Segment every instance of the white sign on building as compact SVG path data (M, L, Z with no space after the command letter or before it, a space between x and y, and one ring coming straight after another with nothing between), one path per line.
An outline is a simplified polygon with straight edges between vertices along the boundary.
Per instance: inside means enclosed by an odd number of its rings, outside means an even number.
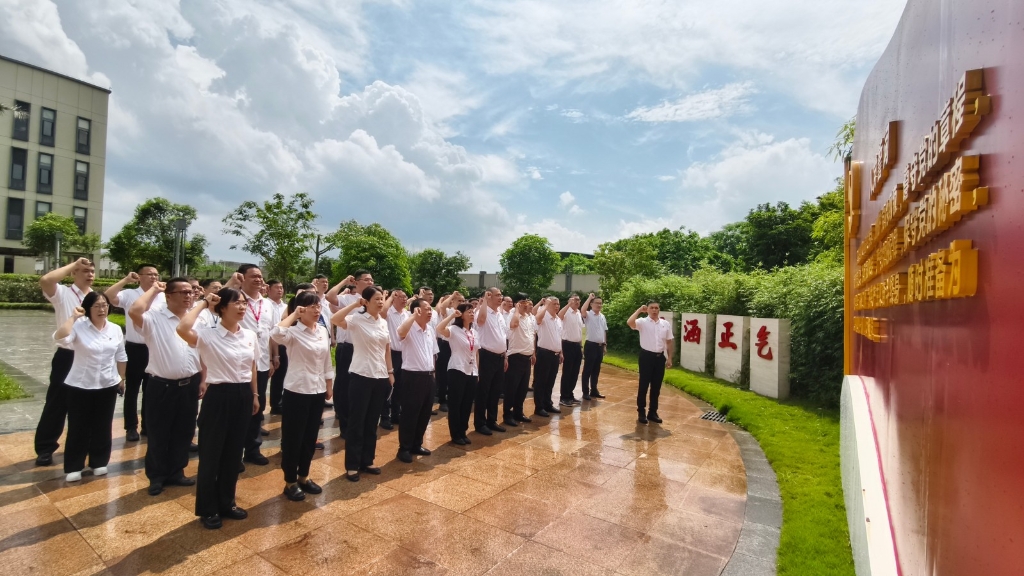
M715 314L680 313L680 347L679 362L680 366L688 370L703 373L707 371L712 364L714 356L713 342L714 336Z
M777 399L786 399L789 395L790 341L791 320L785 319L751 318L749 331L750 337L749 363L750 371L750 389L758 394Z
M712 345L715 351L715 377L724 380L735 383L740 381L747 363L749 347L749 332L750 318L741 316L717 315L716 321L715 340Z

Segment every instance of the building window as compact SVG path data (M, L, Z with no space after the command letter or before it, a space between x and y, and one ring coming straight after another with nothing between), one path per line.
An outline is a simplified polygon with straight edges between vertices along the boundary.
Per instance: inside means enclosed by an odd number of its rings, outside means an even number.
M79 234L86 234L86 227L87 209L80 207L73 207L73 217L74 221L78 228Z
M41 108L40 138L40 144L46 146L53 147L55 140L56 111L48 108Z
M12 139L24 141L28 142L29 125L31 106L29 103L15 100L14 103L16 111L13 115L13 124Z
M54 158L51 154L39 153L39 170L37 186L37 192L44 194L52 194L53 164Z
M4 258L3 273L10 274L14 272L14 267L15 261L14 257L8 256Z
M24 211L24 200L19 198L10 198L9 196L7 203L6 232L5 239L12 240L21 240L23 235Z
M25 190L26 186L27 160L27 150L18 148L11 148L11 166L9 188L15 190Z
M76 149L79 154L90 155L90 140L91 124L90 120L82 118L78 118L77 125Z
M75 166L75 181L74 198L80 200L88 200L89 180L89 165L88 163L76 161Z
M52 211L52 204L48 202L36 201L36 207L35 218L38 219L44 216Z

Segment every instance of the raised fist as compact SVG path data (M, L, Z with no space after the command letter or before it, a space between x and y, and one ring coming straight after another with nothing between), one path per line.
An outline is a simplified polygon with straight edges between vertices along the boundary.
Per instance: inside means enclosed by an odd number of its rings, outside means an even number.
M127 280L131 283L135 283L139 282L139 276L135 271L131 272L126 276L126 280Z
M238 284L236 285L240 285L242 284L244 280L244 276L240 273L235 271L230 280Z
M306 307L304 306L297 306L295 310L296 314L301 316L302 315L306 312Z
M154 287L156 288L157 292L164 292L166 289L166 283L164 282L159 282L159 281L154 283Z
M84 257L81 257L75 261L75 267L88 267L93 265L90 260Z
M462 312L456 309L453 313L454 317L458 318L462 317Z
M342 284L345 285L350 285L355 284L356 281L354 277L355 276L349 275L343 280Z
M80 306L74 308L73 313L73 317L77 319L82 317L85 316L86 312L84 308Z
M647 313L648 312L648 308L647 305L643 305L639 308L639 312L643 313Z
M214 293L207 295L205 299L208 305L208 308L212 308L218 304L221 300L220 296Z
M588 294L588 299L592 299L595 298L595 294L592 292Z
M421 307L416 307L413 311L413 317L418 320L423 314L423 308Z

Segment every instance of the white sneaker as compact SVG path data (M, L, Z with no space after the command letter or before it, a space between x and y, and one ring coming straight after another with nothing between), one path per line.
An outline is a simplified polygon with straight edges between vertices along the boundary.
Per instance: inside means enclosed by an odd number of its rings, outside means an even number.
M76 482L81 481L82 477L82 472L73 472L67 474L66 479L67 482Z
M107 467L103 466L105 467L98 467L94 469L93 474L96 476L102 476L107 474Z

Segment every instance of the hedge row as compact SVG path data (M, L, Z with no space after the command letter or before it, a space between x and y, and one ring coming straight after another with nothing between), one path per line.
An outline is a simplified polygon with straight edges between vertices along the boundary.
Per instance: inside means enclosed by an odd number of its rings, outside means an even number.
M634 353L639 349L638 337L626 325L627 318L640 306L650 300L658 300L663 309L672 311L792 319L791 354L791 393L797 397L804 398L830 406L838 406L842 380L843 360L843 268L833 264L816 263L799 266L785 267L771 272L725 273L710 269L702 269L691 277L669 276L653 279L633 278L604 306L609 325L609 346Z
M14 274L0 274L0 303L8 302L13 303L47 303L39 284L40 275ZM116 283L119 279L103 278L96 278L93 285L94 289L104 289ZM71 280L67 278L64 283L70 284Z

